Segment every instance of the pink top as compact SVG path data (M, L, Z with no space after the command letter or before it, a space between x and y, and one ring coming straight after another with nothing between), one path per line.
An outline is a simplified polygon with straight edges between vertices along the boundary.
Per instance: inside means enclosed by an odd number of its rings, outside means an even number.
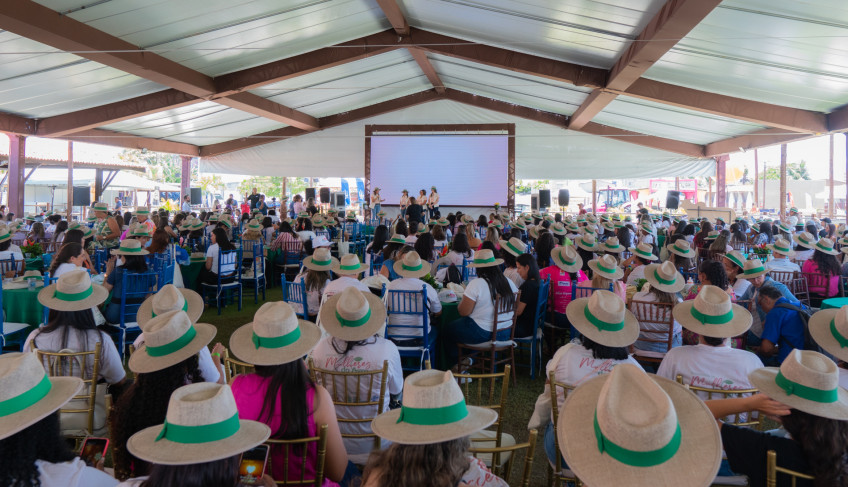
M807 280L809 287L809 292L812 293L827 297L833 297L837 295L839 291L839 283L840 277L837 275L825 278L809 276ZM803 274L820 274L818 266L811 258L803 262L802 271ZM827 279L827 290L825 289L823 279Z
M550 276L551 290L554 306L554 312L561 313L565 313L566 308L572 297L572 284L570 274L562 270L556 266L550 266L540 270L540 275L543 280ZM578 272L578 283L589 280L582 270Z
M267 417L260 418L266 392L271 379L261 377L256 374L238 375L233 381L231 388L236 401L240 419L261 421L270 427L273 435L281 425L281 411L279 401L272 417L269 422ZM285 466L284 452L282 448L272 448L271 453L272 475L275 480L283 480ZM305 478L314 478L317 458L317 443L311 443L308 448ZM301 456L291 451L288 469L288 480L300 480L301 468L297 461ZM318 429L314 419L314 414L310 414L307 419L308 431L308 436L317 436ZM314 412L314 403L315 389L313 385L306 392L308 410ZM322 486L327 487L339 486L325 477Z

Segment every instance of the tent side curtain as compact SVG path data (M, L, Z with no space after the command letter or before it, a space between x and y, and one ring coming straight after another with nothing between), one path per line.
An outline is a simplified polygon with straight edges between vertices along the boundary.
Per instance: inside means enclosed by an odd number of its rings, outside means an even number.
M516 177L522 179L584 179L607 178L612 174L619 178L715 176L715 160L694 158L632 144L624 141L571 131L533 121L510 117L502 114L448 100L441 100L314 133L199 160L202 172L299 177L364 177L364 126L370 124L459 124L516 123Z

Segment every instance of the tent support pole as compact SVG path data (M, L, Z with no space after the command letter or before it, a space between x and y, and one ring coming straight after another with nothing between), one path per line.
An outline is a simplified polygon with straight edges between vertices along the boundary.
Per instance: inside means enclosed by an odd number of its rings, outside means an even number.
M190 195L191 160L191 156L181 155L181 187L180 200L177 205L181 208L182 206L182 202L186 195Z
M829 140L829 193L828 206L829 210L828 214L832 219L835 215L835 199L834 176L834 134L831 134Z
M67 199L66 218L68 222L72 222L73 207L74 203L73 196L73 174L74 168L73 145L73 141L68 141L68 149L67 168L68 172L67 183Z
M780 183L779 192L780 196L779 211L780 219L782 220L786 213L787 175L787 144L781 144L780 161Z
M24 173L26 161L26 136L14 134L7 134L10 140L10 149L8 169L9 178L8 181L8 203L11 211L19 217L23 217L24 209L24 188L25 184Z
M597 209L596 210L597 194L597 181L593 179L592 182L592 213L596 213Z
M723 207L727 206L726 191L726 163L729 159L729 155L722 155L715 158L716 164L716 207Z
M756 148L754 151L754 168L755 172L754 177L754 202L753 206L759 206L759 169L758 152Z
M95 189L94 202L100 202L102 197L103 189L103 169L96 169L95 176Z

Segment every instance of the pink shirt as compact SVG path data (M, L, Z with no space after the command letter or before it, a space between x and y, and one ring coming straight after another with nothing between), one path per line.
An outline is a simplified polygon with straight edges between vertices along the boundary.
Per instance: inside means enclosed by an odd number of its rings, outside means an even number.
M823 284L822 280L823 278L810 276L806 279L809 284L809 292L828 297L838 296L840 275L835 275L824 279L828 280L827 293L825 287L820 284ZM802 271L803 274L820 274L818 266L811 258L803 262ZM819 284L814 286L813 284Z
M554 306L554 312L561 313L565 313L566 308L572 297L572 283L570 274L562 270L556 266L550 266L540 270L540 275L543 280L550 276L551 290ZM589 280L582 270L578 272L578 283Z

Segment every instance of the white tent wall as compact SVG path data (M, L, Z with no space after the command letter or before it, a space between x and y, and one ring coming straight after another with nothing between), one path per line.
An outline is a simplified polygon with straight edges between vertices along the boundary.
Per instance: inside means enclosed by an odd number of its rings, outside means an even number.
M607 138L567 130L541 123L518 118L448 100L439 100L318 132L199 160L202 172L242 174L262 176L316 177L364 177L364 126L371 124L451 124L516 123L516 179L588 179L608 177L613 173L616 178L679 177L714 176L715 170L714 159L697 159Z

